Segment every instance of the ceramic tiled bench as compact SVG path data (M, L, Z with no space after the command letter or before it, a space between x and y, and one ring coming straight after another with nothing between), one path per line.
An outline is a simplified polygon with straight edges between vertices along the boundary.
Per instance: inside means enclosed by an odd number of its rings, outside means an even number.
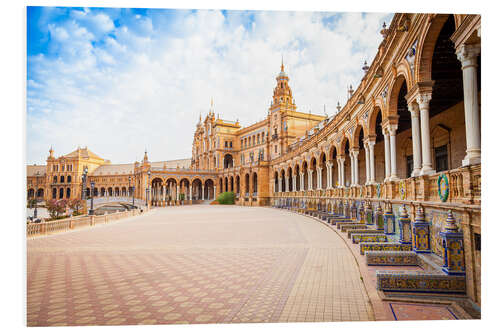
M419 259L417 253L410 251L366 251L365 253L367 265L396 266L419 266Z
M448 275L436 271L434 272L415 273L414 271L376 271L377 283L377 289L384 291L413 292L449 293L466 293L466 280L465 276L457 275Z
M364 233L360 234L352 234L351 239L352 237L352 241L355 245L361 242L387 242L387 237L385 234L371 233Z
M376 242L372 242L364 243L366 242L361 242L359 243L360 247L360 254L363 255L367 251L411 251L411 244L403 244L396 242L382 242L380 243Z
M359 228L347 230L347 235L349 239L350 239L353 234L384 234L384 232L383 230L379 230L366 228L366 226L365 224L363 228Z

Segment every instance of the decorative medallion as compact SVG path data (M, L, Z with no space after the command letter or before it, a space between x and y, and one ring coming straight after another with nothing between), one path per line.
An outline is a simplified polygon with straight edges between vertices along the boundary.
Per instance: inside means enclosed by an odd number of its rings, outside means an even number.
M378 184L376 186L376 193L378 198L380 198L381 194L381 186L382 185Z
M405 200L406 198L406 185L404 181L400 181L399 185L399 189L400 195L402 200Z
M438 194L442 202L446 202L448 198L449 194L449 183L446 174L442 174L438 177L437 184L438 190Z

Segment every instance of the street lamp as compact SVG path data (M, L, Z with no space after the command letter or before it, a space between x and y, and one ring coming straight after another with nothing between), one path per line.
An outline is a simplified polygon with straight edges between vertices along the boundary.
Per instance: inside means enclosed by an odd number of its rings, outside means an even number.
M149 198L150 186L150 182L151 172L152 171L148 170L148 182L147 186L146 195L147 206L149 209Z
M82 178L82 200L86 200L86 192L85 194L86 186L87 177L88 169L86 165L83 171Z
M134 197L135 190L135 186L132 186L132 199L133 203L132 201L132 206L135 207L135 195Z
M94 189L95 183L93 181L90 183L91 187L91 194L90 192L91 198L91 207L89 213L89 215L93 215L94 214L93 205Z

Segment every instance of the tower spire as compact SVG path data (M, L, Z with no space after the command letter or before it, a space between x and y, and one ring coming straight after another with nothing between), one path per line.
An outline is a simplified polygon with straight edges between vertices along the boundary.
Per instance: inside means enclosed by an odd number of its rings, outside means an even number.
M281 66L281 72L284 72L283 55L282 53Z

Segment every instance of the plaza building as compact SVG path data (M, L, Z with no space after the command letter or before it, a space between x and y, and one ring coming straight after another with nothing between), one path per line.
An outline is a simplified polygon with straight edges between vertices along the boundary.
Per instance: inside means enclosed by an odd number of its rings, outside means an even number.
M27 166L27 192L29 198L80 198L82 190L91 195L89 186L82 188L82 175L86 166L89 180L95 183L93 196L129 196L133 187L134 196L156 206L212 200L217 194L228 191L235 192L238 205L284 207L301 212L328 212L367 223L367 216L373 223L383 218L382 230L390 245L382 246L389 251L400 251L407 248L418 253L428 253L448 261L447 269L465 277L466 294L479 305L481 301L481 21L480 15L413 14L397 13L389 26L382 29L383 40L372 63L359 68L365 73L358 87L349 91L349 100L331 117L298 112L283 62L277 77L271 103L265 119L246 127L241 127L238 121L225 120L216 115L213 104L204 118L200 117L194 135L191 159L174 161L150 162L146 152L142 161L117 166L83 148L55 159L51 148L46 166ZM450 234L460 234L462 244L454 252L450 252Z

